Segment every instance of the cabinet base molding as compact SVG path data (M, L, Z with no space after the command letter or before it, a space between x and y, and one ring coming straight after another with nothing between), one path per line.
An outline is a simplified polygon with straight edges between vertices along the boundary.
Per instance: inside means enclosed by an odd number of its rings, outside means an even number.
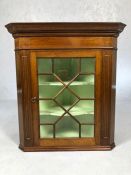
M40 146L36 147L24 147L20 145L19 146L20 149L25 152L32 152L47 151L107 151L111 150L115 147L115 143L112 144L107 146L96 145L92 146L80 147L48 147L50 146L46 147L38 147Z

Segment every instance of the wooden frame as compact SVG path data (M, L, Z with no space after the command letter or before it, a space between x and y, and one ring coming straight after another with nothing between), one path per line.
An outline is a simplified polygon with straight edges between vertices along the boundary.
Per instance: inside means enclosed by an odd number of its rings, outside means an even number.
M18 106L19 118L20 142L20 148L24 151L70 150L110 150L115 146L114 141L115 105L116 62L117 37L124 28L126 24L118 23L11 23L6 26L10 33L12 33L15 40L16 65L17 81ZM64 59L64 57L96 57L96 90L95 88L96 96L96 123L95 138L63 139L39 139L38 128L38 124L39 120L38 115L38 103L33 102L38 95L37 88L36 57L60 57Z
M96 84L96 109L97 109L96 112L96 124L95 128L96 128L95 134L95 138L89 138L87 139L83 138L75 139L77 138L71 139L57 139L55 138L52 142L52 139L39 139L39 127L35 128L34 133L34 142L36 145L37 146L43 146L43 149L45 149L52 145L52 149L58 148L59 146L61 150L63 146L65 150L67 148L69 148L71 144L72 146L72 147L76 148L81 145L81 146L98 145L100 144L100 125L99 127L100 119L100 105L99 107L100 101L100 90L97 89L100 89L101 75L101 52L99 51L95 51L83 50L77 49L79 50L63 50L65 51L58 50L38 51L33 51L32 50L30 59L31 63L32 87L33 87L32 92L32 96L38 98L37 76L37 72L36 68L37 68L36 62L36 58L39 57L47 57L51 58L59 57L62 59L66 58L67 57L73 57L77 58L82 57L95 57L96 59ZM38 111L39 107L38 108L38 103L33 103L32 108L33 114L33 118L35 119L37 115L37 119L33 122L35 122L35 126L38 126L39 124L39 115Z

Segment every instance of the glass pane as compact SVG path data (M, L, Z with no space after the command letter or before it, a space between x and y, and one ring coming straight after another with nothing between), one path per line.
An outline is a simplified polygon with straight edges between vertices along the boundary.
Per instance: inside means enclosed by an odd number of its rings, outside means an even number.
M77 97L72 94L68 89L64 89L61 93L62 94L60 94L56 97L56 101L66 109L68 109L72 104L73 106L74 102L78 100Z
M89 59L85 58L83 59L81 59L81 72L84 73L94 73L95 71L95 58L87 58Z
M95 77L95 58L38 58L38 76L39 102L40 134L40 138L70 138L74 137L79 138L81 133L81 137L94 137L94 111L95 99L94 101L95 95L94 91ZM79 125L81 125L81 131L79 126Z
M90 114L94 114L94 100L80 100L69 112L74 116L81 115Z
M65 111L54 102L55 101L49 100L43 100L39 101L39 108L40 116L47 116L47 115L51 117L54 116L61 116L64 112Z
M64 87L62 83L57 80L53 75L39 75L39 81L38 79L39 83L39 97L42 98L52 98Z
M53 126L51 125L40 125L40 138L53 138Z
M94 137L94 125L82 125L81 128L81 137Z
M41 58L41 60L39 57L38 62L38 73L51 73L52 71L52 63L51 59L45 59Z
M94 75L80 75L68 86L81 98L94 98Z
M77 115L76 113L75 118L82 124L94 124L94 114L88 114L78 115L80 114Z
M79 68L79 59L75 59L71 58L72 59L61 58L63 59L55 59L54 62L54 73L58 76L59 76L61 80L67 82L71 80L73 78L74 78L75 75L78 74Z
M69 137L79 137L79 126L77 122L69 116L67 115L63 117L56 125L56 135L57 139L58 137L62 138Z

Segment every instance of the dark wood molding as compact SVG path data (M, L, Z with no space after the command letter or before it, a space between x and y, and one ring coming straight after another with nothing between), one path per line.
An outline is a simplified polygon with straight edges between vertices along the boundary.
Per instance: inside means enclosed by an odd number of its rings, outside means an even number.
M83 22L79 23L75 22L71 22L49 23L44 23L40 22L38 23L10 23L5 26L8 30L13 36L14 38L18 37L22 37L41 36L112 36L117 37L123 30L126 25L122 23L118 22Z
M27 152L32 152L36 151L34 152L45 151L108 151L112 150L115 146L114 142L113 144L105 146L99 145L90 146L86 146L82 147L83 146L78 147L72 146L74 147L57 147L59 146L55 147L48 147L50 146L46 147L39 147L41 146L35 147L24 147L21 145L19 145L19 147L22 151Z

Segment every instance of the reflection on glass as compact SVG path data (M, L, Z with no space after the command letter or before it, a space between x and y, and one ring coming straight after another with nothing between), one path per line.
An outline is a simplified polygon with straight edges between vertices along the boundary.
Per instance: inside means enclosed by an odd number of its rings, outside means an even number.
M75 116L76 119L79 121L81 124L85 124L86 123L86 124L94 124L94 114L86 114L86 113L83 113L83 111L81 112L81 114L77 114ZM83 114L82 113L83 113Z
M46 101L42 100L40 101L39 102L39 113L40 111L41 119L41 120L45 120L46 119L42 119L43 118L45 117L42 117L42 116L46 116L50 118L50 120L52 120L51 117L57 116L61 116L64 112L65 111L54 102L55 101L49 100L44 100Z
M42 98L52 98L64 87L62 83L57 80L53 75L39 75L38 79L39 83L39 97Z
M94 100L80 100L70 111L71 114L75 116L75 115L82 114L94 114Z
M81 72L84 73L94 73L95 71L95 59L93 58L87 58L89 59L84 58L86 59L81 59Z
M72 94L68 89L64 89L61 93L62 94L60 94L56 97L56 101L61 105L65 107L65 109L67 109L72 105L76 102L75 101L79 100L77 98L77 97Z
M53 138L53 126L51 125L40 125L40 138Z
M68 86L81 98L94 98L94 75L80 75Z
M81 128L81 137L94 137L94 125L82 125Z
M60 137L61 138L66 137L70 138L68 137L79 137L79 126L77 122L72 118L68 115L65 115L56 125L56 138Z
M38 75L39 95L40 101L39 99L40 131L40 138L70 138L74 137L75 138L84 137L88 138L90 137L94 137L94 111L95 99L94 101L95 95L94 91L95 77L95 58L38 58Z
M43 58L39 58L38 61L38 73L52 73L52 60L48 58L49 59L44 59L43 61Z
M65 81L69 81L77 75L79 71L79 59L74 59L72 58L68 59L65 58L61 59L54 59L54 73L58 75L62 81L67 82Z

